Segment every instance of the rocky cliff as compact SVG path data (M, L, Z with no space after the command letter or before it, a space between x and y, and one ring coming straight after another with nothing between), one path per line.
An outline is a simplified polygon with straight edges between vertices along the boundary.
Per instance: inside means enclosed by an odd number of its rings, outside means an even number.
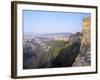
M91 18L89 17L85 17L87 18L83 18L82 23L82 33L81 42L79 55L77 57L74 64L72 65L75 66L87 66L91 65L91 51L90 53L91 49L90 51L91 45L90 46L91 42Z

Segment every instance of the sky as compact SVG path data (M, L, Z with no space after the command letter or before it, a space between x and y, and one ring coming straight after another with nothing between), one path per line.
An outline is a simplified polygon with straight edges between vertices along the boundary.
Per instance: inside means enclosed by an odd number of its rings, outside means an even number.
M38 34L53 33L57 33L68 32L72 33L79 32L82 30L82 18L86 17L90 17L92 15L88 13L75 13L63 12L59 12L43 11L38 11L24 10L23 13L23 28L24 34Z

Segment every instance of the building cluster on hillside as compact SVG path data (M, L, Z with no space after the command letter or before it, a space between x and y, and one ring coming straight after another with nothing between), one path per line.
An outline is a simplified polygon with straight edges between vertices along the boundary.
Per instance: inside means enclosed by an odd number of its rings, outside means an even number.
M65 36L56 36L55 35L54 40L58 40L67 41L69 40L69 38Z

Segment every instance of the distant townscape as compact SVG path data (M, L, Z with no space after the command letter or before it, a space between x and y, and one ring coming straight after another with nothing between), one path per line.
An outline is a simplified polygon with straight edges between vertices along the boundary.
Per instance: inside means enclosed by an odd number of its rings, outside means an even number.
M61 33L51 33L39 34L33 35L35 34L24 34L23 37L23 69L29 69L42 68L46 68L69 67L86 66L90 66L91 64L91 59L90 55L91 56L90 48L91 46L90 47L91 42L90 44L91 36L91 18L89 17L85 17L84 19L83 17L82 24L82 31L74 33L63 32Z

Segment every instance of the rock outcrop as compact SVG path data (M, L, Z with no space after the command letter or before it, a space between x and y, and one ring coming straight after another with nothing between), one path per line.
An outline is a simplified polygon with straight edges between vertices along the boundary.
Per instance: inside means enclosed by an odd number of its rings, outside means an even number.
M90 46L91 42L91 18L89 17L85 17L87 18L83 18L82 25L82 35L81 42L79 55L77 57L74 64L72 65L75 66L87 66L91 65L91 44Z
M23 54L23 69L27 69L40 68L45 68L47 66L48 54L44 52L43 51L40 47L40 45L39 47L35 42L34 44L34 45L32 45L31 42L27 42L26 46L24 46L23 51L24 51ZM35 45L37 45L38 46L33 46Z

